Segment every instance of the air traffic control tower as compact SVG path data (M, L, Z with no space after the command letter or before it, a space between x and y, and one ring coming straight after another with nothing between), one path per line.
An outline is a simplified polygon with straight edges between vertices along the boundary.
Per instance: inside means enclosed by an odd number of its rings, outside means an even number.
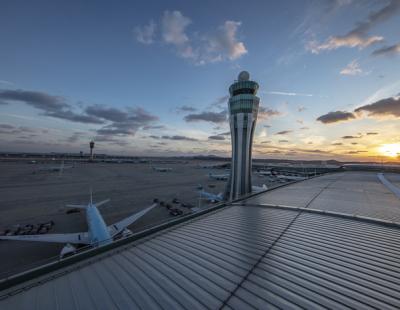
M259 99L256 95L259 85L255 81L251 81L248 71L242 71L239 75L237 80L229 87L230 96L228 105L229 107L229 114L231 135L232 157L230 174L225 193L225 199L230 201L252 192L251 171L252 173L252 148L253 138L257 117L259 105Z

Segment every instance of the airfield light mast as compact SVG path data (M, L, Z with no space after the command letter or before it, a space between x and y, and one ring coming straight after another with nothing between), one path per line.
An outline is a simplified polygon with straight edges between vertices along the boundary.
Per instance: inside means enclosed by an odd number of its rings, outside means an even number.
M230 175L225 192L225 199L230 201L252 192L252 184L251 180L252 168L252 149L253 137L256 123L260 100L256 95L259 86L257 82L250 80L250 74L246 71L242 71L239 75L237 80L229 87L230 96L228 105L229 107L229 114L231 137L232 155Z

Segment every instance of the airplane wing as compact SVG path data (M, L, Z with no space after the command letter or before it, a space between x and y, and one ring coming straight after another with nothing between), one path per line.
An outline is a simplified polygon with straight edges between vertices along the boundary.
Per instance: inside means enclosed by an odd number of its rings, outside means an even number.
M158 205L155 203L149 207L142 210L116 223L109 226L108 227L109 233L110 231L111 236L114 236L139 219L152 209Z
M55 234L32 235L7 236L0 236L0 240L28 241L45 242L62 243L85 244L90 244L90 240L87 232L82 233L77 233Z

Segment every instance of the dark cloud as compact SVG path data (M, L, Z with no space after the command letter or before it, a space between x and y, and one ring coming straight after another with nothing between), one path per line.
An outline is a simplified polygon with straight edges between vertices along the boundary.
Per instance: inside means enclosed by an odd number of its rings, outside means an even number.
M285 131L280 131L274 134L277 135L285 135L290 133L294 131L291 130L283 130Z
M191 106L185 105L178 107L177 110L179 112L193 112L197 111L197 108Z
M346 135L347 136L342 136L342 139L357 139L362 137L358 136Z
M357 154L366 152L368 151L363 150L360 150L356 151L350 151L345 154Z
M355 117L353 113L344 111L337 111L333 112L330 112L317 118L317 121L319 121L325 124L328 124L342 121L346 121L351 119L355 119Z
M344 144L339 142L337 143L332 143L332 145L337 146L343 145Z
M220 112L204 112L196 114L189 114L184 117L185 122L192 122L203 121L215 123L222 123L226 122L227 118L227 112L228 111L224 110Z
M104 118L112 122L98 130L97 129L97 134L102 135L121 135L119 136L128 135L135 135L137 131L141 128L151 126L150 124L158 120L158 117L154 116L143 109L138 107L124 111L119 110L114 108L110 108L102 106L96 105L96 106L87 107L86 111L93 113L98 117ZM107 117L107 112L111 113Z
M47 111L57 111L61 110L65 108L69 108L69 105L65 103L61 97L56 96L52 96L42 92L30 91L26 91L18 89L19 90L6 90L0 91L0 99L7 101L16 101L23 102L40 110Z
M355 112L367 112L369 117L370 116L391 116L400 117L400 98L397 98L392 97L384 99L378 101L371 104L365 105L355 109Z
M25 133L32 133L33 130L34 132L34 129L22 126L15 126L7 124L0 124L0 134L11 135L9 134L15 135Z
M275 110L268 108L260 106L258 112L258 117L261 119L267 119L276 116L280 116L282 113L276 110Z
M102 135L98 135L100 136L96 136L94 139L95 142L106 142L107 144L111 144L121 146L121 147L124 146L128 145L129 143L126 141L121 140L112 136Z
M177 135L171 136L169 136L165 135L160 138L169 140L186 141L198 141L198 139L188 137L184 136Z
M228 132L224 132L217 135L224 136L230 136L231 135L230 131L226 131Z
M209 136L208 139L211 140L225 140L224 136L220 135L211 135L213 136Z
M286 140L280 140L277 142L282 143L286 143L290 141Z
M80 132L77 132L73 133L69 138L68 137L66 141L69 143L74 143L78 141L82 135L82 133Z
M304 126L306 127L301 127L300 130L308 130L310 128L308 127Z
M149 138L156 139L160 139L160 137L155 135L150 135Z
M368 36L368 32L372 29L371 28L386 20L396 14L400 7L400 1L396 0L391 0L388 4L381 9L375 12L371 12L366 20L358 23L357 26L350 31L346 34L341 36L333 36L329 38L326 42L320 45L316 44L311 44L309 47L313 53L318 53L323 50L331 50L336 49L342 47L353 47L364 48L376 43L380 42L384 40L384 38L380 36Z
M271 143L271 141L269 140L265 141L260 142L263 144Z
M91 124L102 124L105 122L104 121L96 117L88 115L80 114L78 114L70 110L61 110L59 111L51 111L44 113L44 115L52 117L66 120L74 122L84 123Z
M398 54L400 54L400 43L397 44L389 46L385 46L381 48L374 51L373 51L372 55L375 56L392 56Z
M376 132L367 132L366 135L377 135L380 133Z
M90 115L107 120L114 122L124 122L128 120L128 114L125 112L115 108L112 108L106 107L102 105L94 105L87 107L85 110L88 115Z
M267 128L271 128L271 125L264 125L263 127Z
M166 129L166 126L162 125L147 125L149 126L145 126L141 129L145 130L160 129Z
M0 100L7 103L14 102L22 102L39 110L43 112L43 115L75 122L97 124L101 124L105 122L95 116L83 114L79 114L72 111L72 107L68 104L67 104L63 98L58 96L54 96L41 92L34 91L14 90L4 90L0 92Z
M359 143L355 142L350 143L353 145L357 145Z

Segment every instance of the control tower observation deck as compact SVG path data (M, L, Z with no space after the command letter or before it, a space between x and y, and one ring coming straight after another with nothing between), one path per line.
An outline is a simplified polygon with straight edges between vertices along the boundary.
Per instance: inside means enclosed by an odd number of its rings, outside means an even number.
M225 200L232 200L237 199L243 195L251 193L252 189L251 179L252 163L252 146L260 99L256 95L259 86L257 82L250 80L250 76L248 72L242 71L239 75L237 80L229 88L230 95L229 102L229 114L231 135L232 153L232 159L230 177L226 187L225 196Z

